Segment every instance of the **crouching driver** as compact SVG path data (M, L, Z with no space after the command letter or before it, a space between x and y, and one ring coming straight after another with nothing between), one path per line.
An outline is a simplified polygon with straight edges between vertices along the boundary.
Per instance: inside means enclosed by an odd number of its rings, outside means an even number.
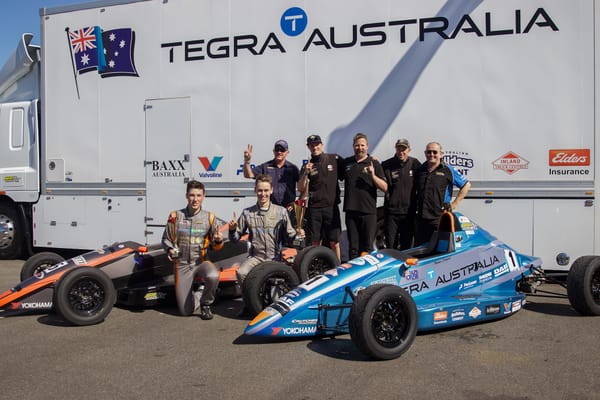
M248 233L250 245L249 256L241 265L237 272L238 284L242 288L247 275L255 266L264 261L271 260L282 261L282 247L288 242L292 242L296 235L303 237L305 232L301 229L293 229L287 210L283 207L272 203L270 199L273 190L272 179L270 175L258 174L255 179L255 191L257 198L257 204L245 209L236 221L235 215L229 223L229 239L234 242L238 241L242 235ZM248 311L245 307L237 316L249 316Z
M213 318L210 306L214 301L219 278L219 272L215 265L206 259L206 253L209 246L216 250L220 250L223 246L223 240L218 221L213 213L202 209L205 192L205 188L202 182L192 180L188 182L186 191L187 207L180 210L171 212L162 239L162 245L168 255L169 260L174 262L175 287L178 309L182 315L191 315L196 309L200 308L200 317L205 321ZM203 277L205 286L203 291L192 292L193 279L198 276Z

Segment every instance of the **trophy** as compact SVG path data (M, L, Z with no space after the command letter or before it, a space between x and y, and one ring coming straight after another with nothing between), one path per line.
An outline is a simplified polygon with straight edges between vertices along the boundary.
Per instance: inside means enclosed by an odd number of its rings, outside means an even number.
M306 209L306 199L296 199L293 204L296 222L296 226L297 230L302 229L302 225ZM305 238L297 235L294 240L294 245L301 246Z

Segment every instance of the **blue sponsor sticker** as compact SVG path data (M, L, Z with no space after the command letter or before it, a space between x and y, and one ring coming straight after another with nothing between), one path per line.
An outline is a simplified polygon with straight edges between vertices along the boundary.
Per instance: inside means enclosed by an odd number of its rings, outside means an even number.
M297 36L303 33L306 28L308 23L308 19L307 15L304 10L298 7L293 7L286 10L281 17L280 22L280 26L283 32L287 35L293 37Z

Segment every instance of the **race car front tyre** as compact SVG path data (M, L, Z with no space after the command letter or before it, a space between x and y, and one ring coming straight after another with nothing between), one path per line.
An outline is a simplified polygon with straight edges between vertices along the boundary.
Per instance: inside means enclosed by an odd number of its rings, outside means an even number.
M418 321L417 309L414 300L404 289L393 285L373 285L359 292L356 297L352 306L349 319L349 329L352 340L361 352L375 359L386 360L397 358L405 352L411 345L417 333Z
M573 264L570 269L567 278L567 294L572 307L582 315L600 315L600 256L584 256L578 258Z
M91 325L96 324L104 320L111 310L116 300L116 292L112 282L105 273L98 269L90 267L78 267L67 272L60 280L55 291L53 304L57 313L66 321L78 326Z
M267 261L261 263L254 267L246 277L243 286L243 298L245 306L252 317L256 315L265 308L271 304L300 283L299 278L291 267L283 263L274 261Z
M47 268L64 261L63 257L55 253L51 252L41 252L33 255L26 260L21 269L20 277L21 281L23 281L37 274L41 274L42 271Z
M339 262L335 253L332 249L322 246L308 246L300 251L296 257L293 264L293 268L302 283L311 278L339 265Z

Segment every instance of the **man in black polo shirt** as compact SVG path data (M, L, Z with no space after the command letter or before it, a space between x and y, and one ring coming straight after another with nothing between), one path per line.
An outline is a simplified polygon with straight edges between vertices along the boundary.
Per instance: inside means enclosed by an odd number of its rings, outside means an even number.
M324 241L328 243L330 248L335 252L339 260L341 260L341 254L339 242L341 231L341 219L338 205L340 201L340 191L338 179L340 178L342 160L340 156L323 152L323 144L319 135L310 135L307 139L307 146L311 153L311 159L303 166L298 184L298 190L302 193L308 192L309 198L307 212L307 233L312 245L320 245Z
M244 153L244 165L243 169L244 177L254 179L256 175L263 174L271 176L273 184L273 192L271 196L271 202L284 207L291 211L293 210L293 204L296 198L296 186L299 179L299 168L294 164L285 159L289 153L288 144L286 140L277 140L274 145L273 153L275 158L251 168L252 146L250 143Z
M377 189L387 192L387 184L381 164L368 154L368 141L367 136L358 132L353 138L353 147L355 155L344 160L344 204L345 218L349 247L349 258L352 259L373 250L373 243L375 238L377 225Z
M385 240L387 248L399 249L403 250L412 247L414 226L414 216L409 213L415 171L421 164L416 158L409 156L410 150L410 145L407 139L399 139L395 144L396 154L382 163L383 170L388 184L388 191L386 192L384 208L385 212L385 229L384 227Z
M470 187L468 180L451 166L442 162L442 146L437 142L431 142L426 145L425 155L427 160L417 169L413 189L413 205L416 209L416 227L415 244L419 245L429 241L433 232L437 229L440 216L445 208L453 210L457 208L459 204L466 196ZM452 202L452 195L453 185L460 189L455 199Z

